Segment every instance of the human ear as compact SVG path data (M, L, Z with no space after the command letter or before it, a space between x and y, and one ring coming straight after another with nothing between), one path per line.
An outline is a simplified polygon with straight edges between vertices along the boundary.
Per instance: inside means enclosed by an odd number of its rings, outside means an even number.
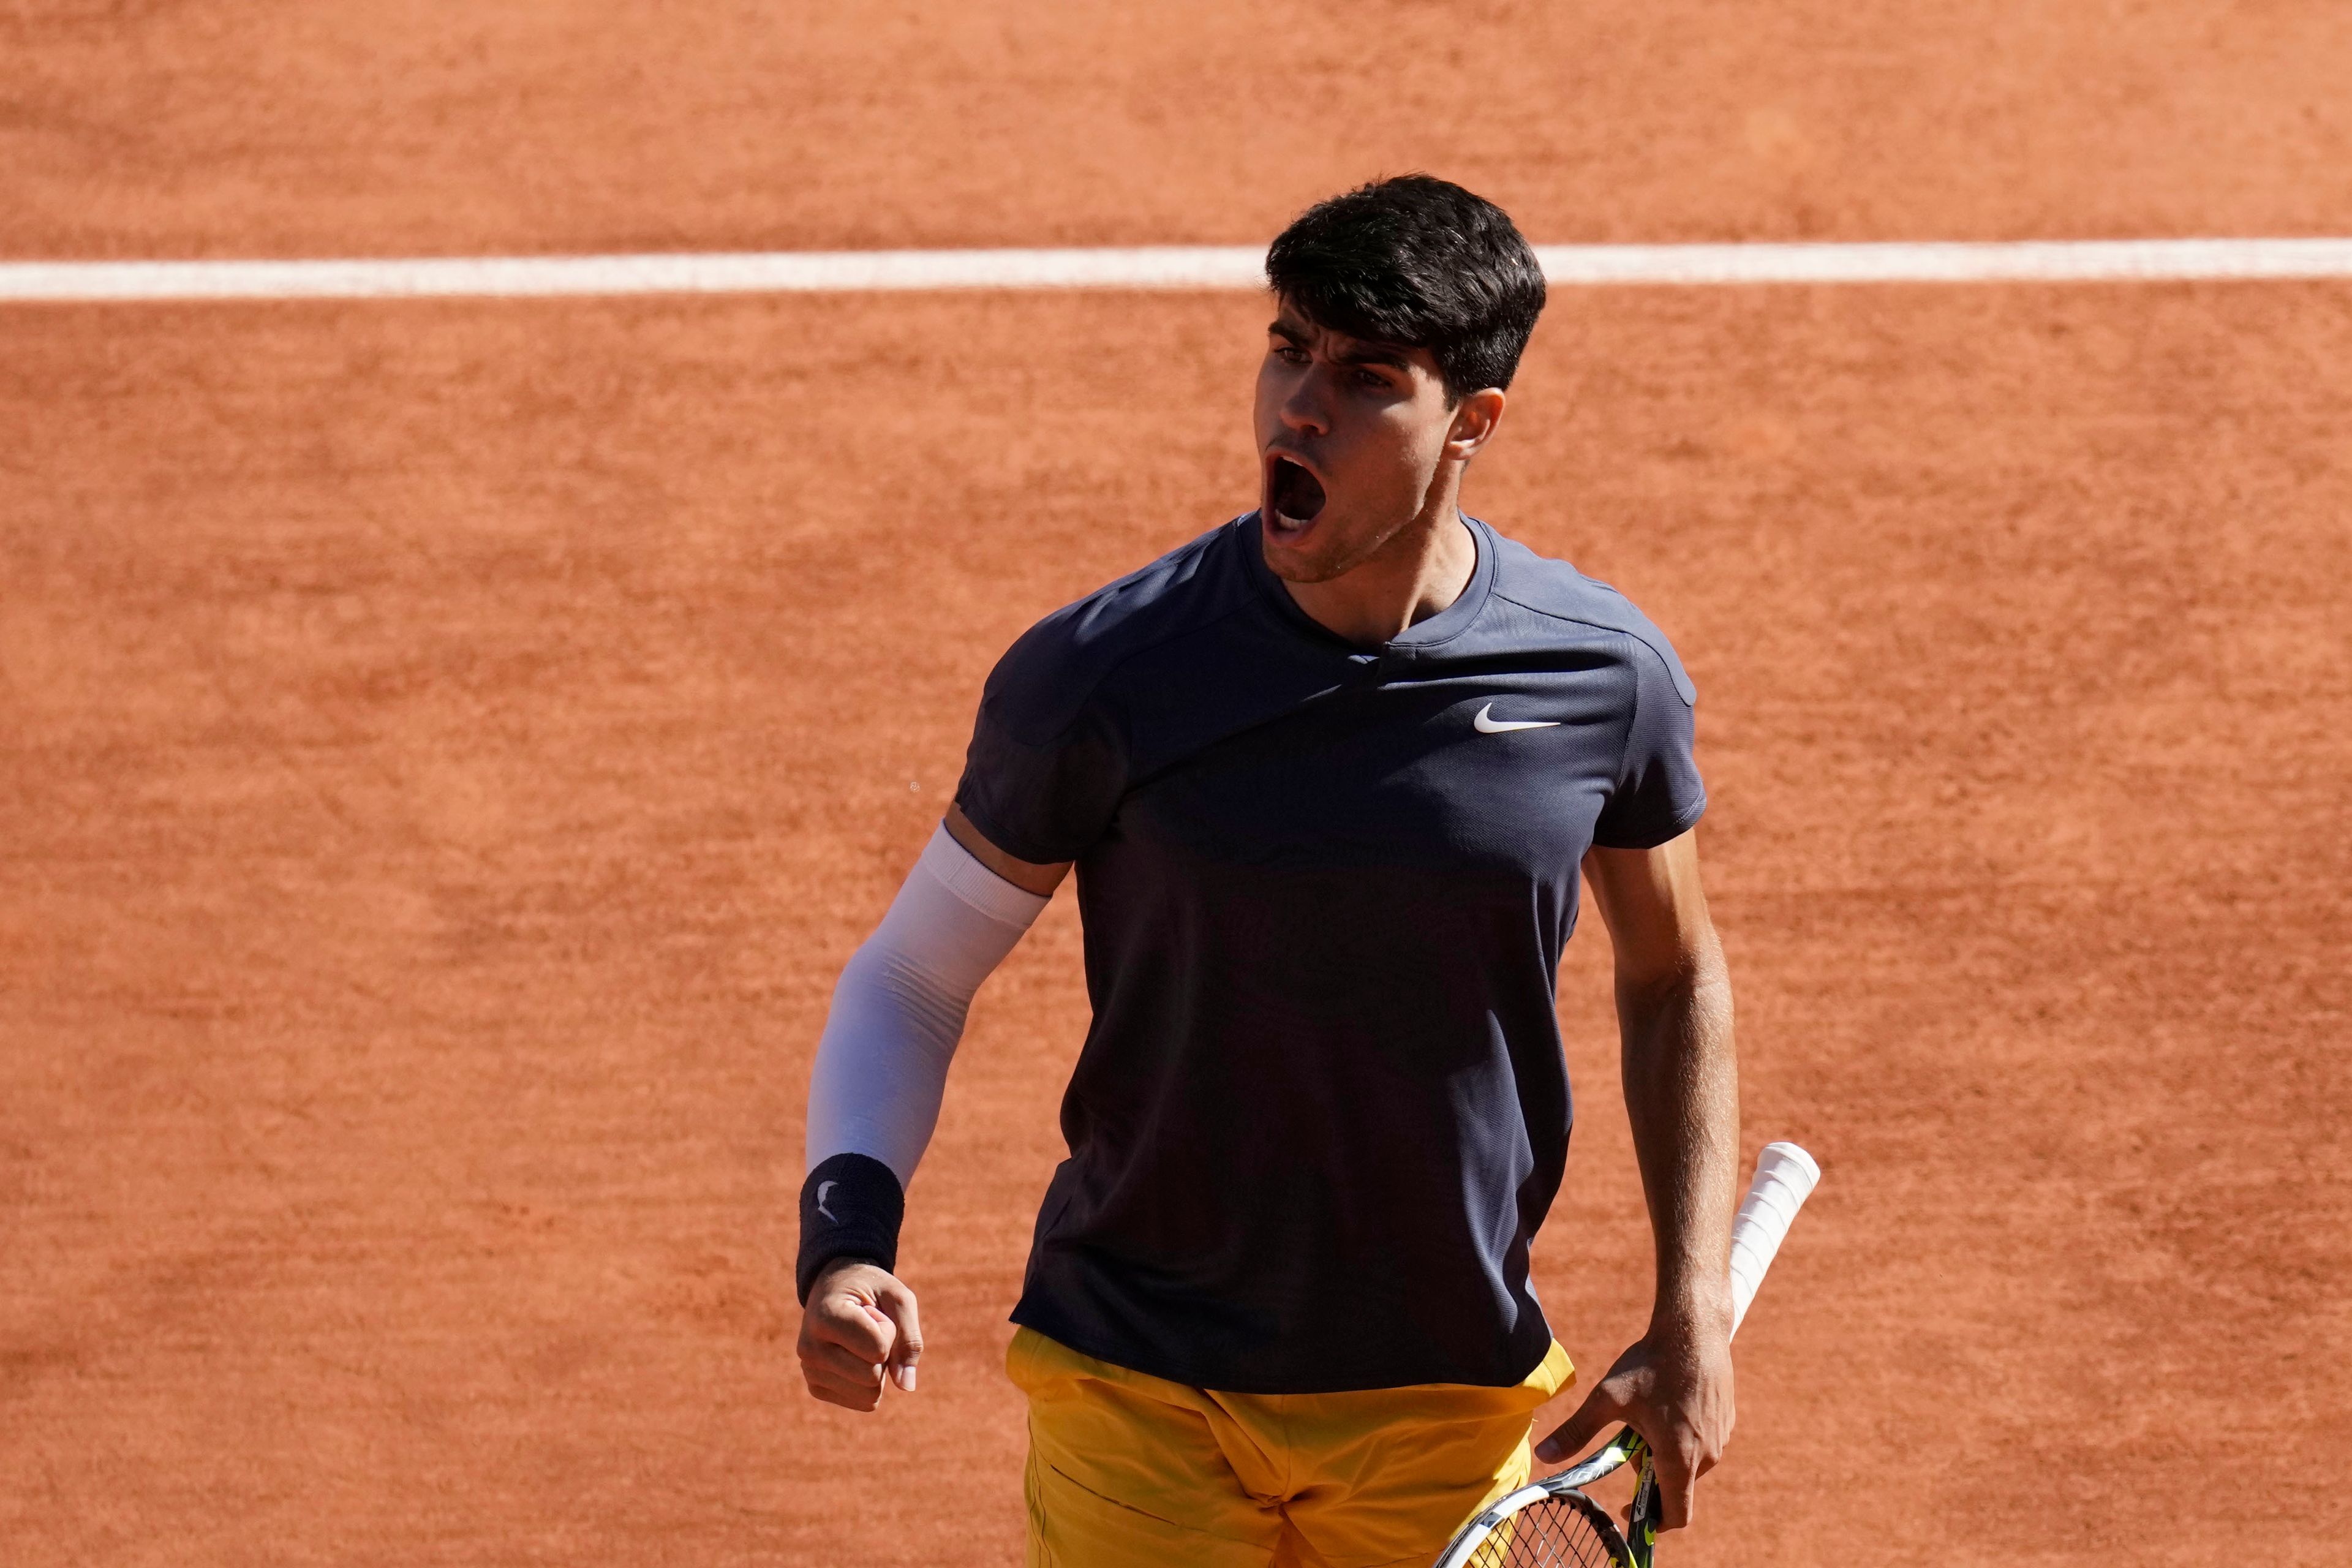
M1490 438L1501 419L1507 399L1504 390L1490 387L1465 395L1455 406L1444 450L1445 457L1464 461L1470 458Z

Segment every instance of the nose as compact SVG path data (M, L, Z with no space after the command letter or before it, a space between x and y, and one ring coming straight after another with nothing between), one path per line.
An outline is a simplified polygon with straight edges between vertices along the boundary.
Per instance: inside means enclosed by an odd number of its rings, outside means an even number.
M1299 434L1328 435L1330 430L1328 401L1319 367L1311 366L1295 378L1282 402L1280 415L1285 428Z

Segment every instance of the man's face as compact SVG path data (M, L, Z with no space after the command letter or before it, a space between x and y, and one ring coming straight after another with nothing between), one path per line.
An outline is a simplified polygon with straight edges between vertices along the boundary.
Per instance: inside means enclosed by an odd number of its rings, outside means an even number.
M1262 466L1263 554L1269 570L1293 583L1319 583L1337 578L1370 558L1425 509L1456 413L1429 351L1364 342L1323 328L1286 301L1279 301L1256 384L1255 426Z

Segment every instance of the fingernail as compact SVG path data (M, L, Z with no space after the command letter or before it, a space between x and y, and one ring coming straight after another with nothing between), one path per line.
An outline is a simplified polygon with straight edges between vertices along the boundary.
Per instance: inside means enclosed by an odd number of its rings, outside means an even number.
M896 1369L896 1380L902 1390L910 1393L915 1390L917 1383L917 1368L911 1364L903 1364Z

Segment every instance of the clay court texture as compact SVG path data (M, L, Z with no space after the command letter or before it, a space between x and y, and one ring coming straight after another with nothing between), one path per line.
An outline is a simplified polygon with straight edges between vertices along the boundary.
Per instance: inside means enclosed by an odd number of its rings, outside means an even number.
M904 1258L929 1338L920 1392L861 1418L801 1392L789 1278L805 1075L830 988L949 799L982 674L1031 620L1254 503L1247 399L1266 308L1246 290L0 305L0 1556L11 1564L1009 1563L1019 1554L1023 1409L999 1369L1034 1208L1059 1150L1054 1107L1087 1018L1066 893L981 995L912 1203ZM1706 864L1738 991L1748 1146L1793 1136L1828 1172L1739 1341L1739 1433L1666 1558L1678 1565L2352 1561L2352 1177L2346 1174L2352 896L2352 280L1563 289L1466 499L1503 530L1623 588L1675 637L1698 683ZM1541 242L2138 238L2352 235L2352 33L2336 4L2119 3L1204 6L1150 13L991 3L887 6L18 5L0 10L0 261L1259 244L1309 201L1375 174L1428 167L1497 199ZM1642 1326L1649 1244L1616 1088L1606 939L1593 920L1570 946L1560 1002L1581 1109L1567 1188L1535 1255L1555 1327L1589 1378Z

